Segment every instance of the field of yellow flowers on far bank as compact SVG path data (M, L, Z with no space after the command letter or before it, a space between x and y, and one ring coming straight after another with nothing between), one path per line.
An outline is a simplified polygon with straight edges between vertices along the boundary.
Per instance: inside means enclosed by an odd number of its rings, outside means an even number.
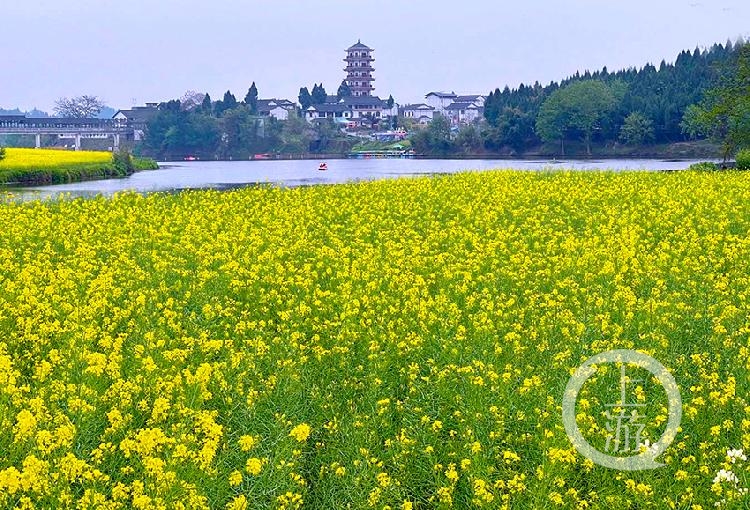
M152 169L157 167L156 163L149 159L135 158L128 158L131 162L116 159L111 152L101 151L77 151L45 149L5 148L5 158L0 159L0 184L12 183L19 184L57 183L96 178L121 177L140 169Z
M23 204L6 202L0 210L0 508L431 509L454 508L746 508L749 502L750 405L750 174L733 173L543 173L502 171L293 189L266 187L229 192L204 191ZM562 427L561 402L570 374L588 357L615 348L638 349L667 366L680 387L683 404L682 429L660 460L666 467L642 472L620 472L597 466L576 452ZM607 406L618 395L616 367L607 364L584 386L577 404L578 424L587 440L604 451ZM662 389L648 377L635 376L633 390L645 413L642 449L659 438L668 414Z

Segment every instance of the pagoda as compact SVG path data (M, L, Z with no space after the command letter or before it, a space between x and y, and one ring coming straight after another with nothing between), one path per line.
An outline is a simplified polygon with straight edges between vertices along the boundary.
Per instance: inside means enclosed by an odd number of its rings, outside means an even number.
M372 53L374 50L363 44L358 39L358 42L346 50L347 54L345 59L346 65L344 70L347 74L346 82L354 97L371 96L374 90L373 81L374 81L372 64L374 60Z

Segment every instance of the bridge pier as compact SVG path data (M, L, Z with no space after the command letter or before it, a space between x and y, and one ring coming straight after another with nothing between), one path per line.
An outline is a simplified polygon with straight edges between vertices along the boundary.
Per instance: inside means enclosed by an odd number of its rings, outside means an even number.
M16 122L0 120L0 135L13 135L34 136L35 148L42 148L42 136L49 135L68 140L74 139L76 150L82 150L82 137L87 136L106 139L113 136L113 150L119 150L121 143L121 138L123 143L130 138L135 139L136 131L131 127L106 119L64 119L60 118L40 119L31 119L21 118ZM71 142L67 141L63 143L69 144Z

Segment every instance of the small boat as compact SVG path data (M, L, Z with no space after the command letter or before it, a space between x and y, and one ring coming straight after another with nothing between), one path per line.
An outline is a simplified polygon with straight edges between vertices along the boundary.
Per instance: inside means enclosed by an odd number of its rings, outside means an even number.
M325 171L328 169L327 164L328 163L323 162L319 164L318 170L321 171Z

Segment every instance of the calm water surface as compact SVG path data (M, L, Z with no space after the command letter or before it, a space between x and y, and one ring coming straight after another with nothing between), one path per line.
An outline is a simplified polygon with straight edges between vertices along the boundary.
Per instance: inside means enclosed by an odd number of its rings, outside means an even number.
M328 171L317 171L319 162L307 160L211 162L206 161L161 163L161 170L138 172L126 178L90 181L66 184L12 189L13 196L22 200L54 198L62 195L79 196L109 195L121 191L130 190L143 193L158 192L168 192L186 189L231 189L259 183L271 183L283 186L342 183L360 180L371 180L457 172L469 170L506 169L532 170L555 169L596 170L676 170L688 168L692 161L622 160L551 161L547 160L421 160L399 159L347 159L328 161Z

